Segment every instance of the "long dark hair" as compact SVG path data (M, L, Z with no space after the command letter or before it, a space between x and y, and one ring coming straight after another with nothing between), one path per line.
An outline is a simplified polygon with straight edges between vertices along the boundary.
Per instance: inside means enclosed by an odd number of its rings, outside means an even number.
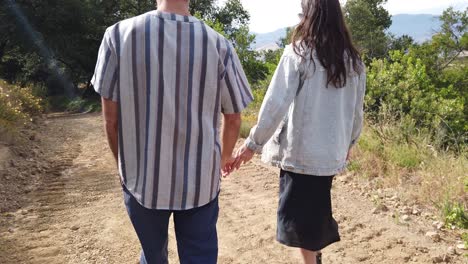
M347 82L348 70L356 71L358 73L362 72L361 59L358 51L353 45L349 31L345 23L339 0L302 0L302 8L301 21L295 29L292 36L292 42L295 53L305 59L308 53L307 50L314 51L321 65L327 70L327 88L330 83L337 88L344 87ZM313 52L310 52L310 56L314 65Z

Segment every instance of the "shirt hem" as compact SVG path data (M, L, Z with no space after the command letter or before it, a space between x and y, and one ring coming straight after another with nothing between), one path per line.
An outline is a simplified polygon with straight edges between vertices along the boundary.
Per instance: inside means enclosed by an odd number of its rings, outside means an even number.
M176 207L172 208L169 206L157 206L153 208L153 207L145 205L138 196L135 195L134 191L132 191L127 187L125 183L122 183L122 187L127 190L128 193L143 207L150 210L174 211L186 211L194 209L200 208L207 205L212 202L218 198L221 191L222 190L218 190L216 195L206 203L201 203L200 205L196 206L192 206L184 208L184 209Z
M335 168L319 168L305 167L290 165L284 165L281 161L269 160L262 160L264 163L290 172L301 174L319 176L329 176L336 175L341 173L345 170L347 166L346 162Z

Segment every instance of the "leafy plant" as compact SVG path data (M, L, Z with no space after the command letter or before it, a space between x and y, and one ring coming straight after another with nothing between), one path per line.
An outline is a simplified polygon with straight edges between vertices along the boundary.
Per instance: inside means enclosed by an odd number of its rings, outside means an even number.
M453 226L465 229L468 229L468 215L463 205L458 203L446 202L443 209L444 216L446 225L449 227Z

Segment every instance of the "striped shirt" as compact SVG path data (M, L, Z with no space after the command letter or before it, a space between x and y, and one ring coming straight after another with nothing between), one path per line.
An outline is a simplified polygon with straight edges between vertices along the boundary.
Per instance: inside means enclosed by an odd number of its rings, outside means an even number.
M118 139L119 151L119 170L122 181L126 187L143 206L150 209L171 210L186 210L203 206L216 198L220 187L220 169L221 151L218 127L221 113L229 114L241 112L253 99L248 82L238 57L231 43L204 23L191 16L184 16L157 11L151 11L143 15L119 22L106 30L99 52L95 73L92 80L93 87L103 97L119 103L119 135Z

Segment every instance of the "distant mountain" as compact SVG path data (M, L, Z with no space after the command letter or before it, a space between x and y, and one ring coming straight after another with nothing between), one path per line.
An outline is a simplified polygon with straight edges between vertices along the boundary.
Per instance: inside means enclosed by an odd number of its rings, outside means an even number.
M392 17L392 25L389 30L389 32L395 34L396 36L407 35L411 36L418 42L422 42L429 39L433 34L436 31L440 28L441 24L437 16L426 14L408 15L410 14L400 14ZM254 47L256 49L264 49L264 47L270 47L286 34L286 27L269 33L255 34L257 38Z
M281 38L285 37L286 33L286 28L282 28L270 33L262 33L260 34L254 33L256 36L256 42L254 46L254 49L261 49L264 47L268 47L272 45L277 43Z

